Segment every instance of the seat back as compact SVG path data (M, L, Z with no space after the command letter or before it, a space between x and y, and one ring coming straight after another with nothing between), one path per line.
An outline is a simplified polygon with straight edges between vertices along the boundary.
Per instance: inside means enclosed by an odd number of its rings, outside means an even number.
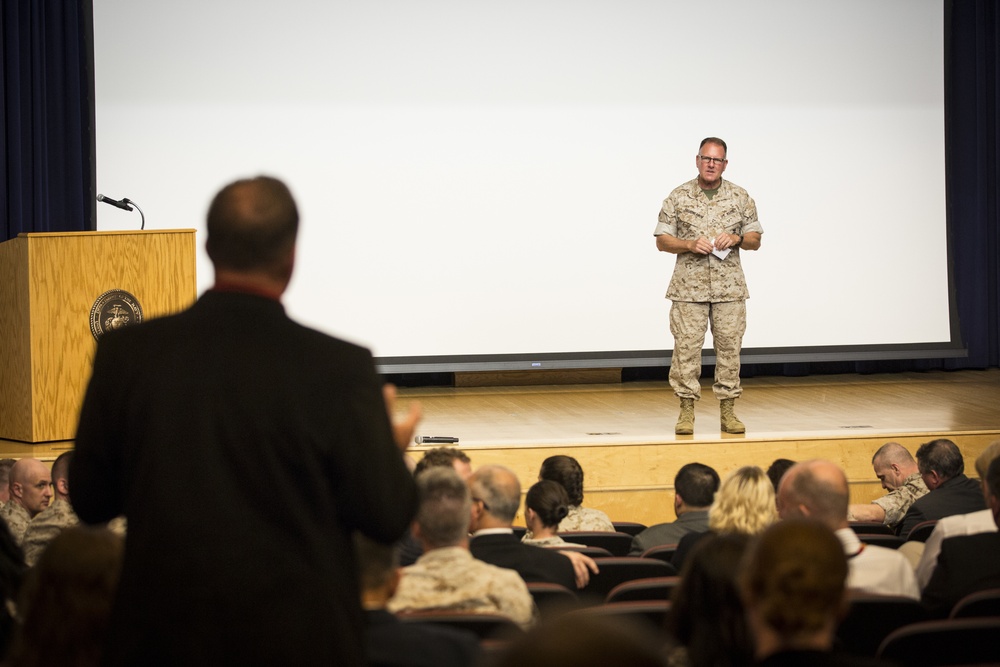
M914 541L925 542L933 531L934 527L936 526L937 520L929 520L916 524L905 537L905 541Z
M865 544L870 544L888 548L897 549L906 541L903 538L895 535L881 534L857 534L858 539Z
M881 522L855 521L850 521L849 525L855 533L864 534L879 534L894 535L895 533L893 529Z
M624 532L634 537L647 528L646 525L638 522L620 521L612 521L612 524L617 532Z
M589 584L578 593L584 605L601 604L615 587L624 582L643 578L675 576L677 572L673 566L660 560L637 557L613 557L598 560L599 573L591 574Z
M950 618L964 618L1000 616L1000 587L981 591L967 595L956 603L950 614Z
M623 582L610 591L606 598L604 603L650 600L670 601L673 590L680 582L680 576L665 576L663 577L652 577Z
M883 642L876 657L903 665L919 665L932 667L942 665L983 665L1000 663L1000 618L969 618L928 621L905 626L891 633Z
M906 625L927 620L927 613L923 606L915 599L899 596L890 596L853 592L851 596L848 612L838 627L836 635L839 646L854 654L873 657L884 639L895 630Z
M630 552L632 537L629 533L619 532L587 531L573 531L571 532L560 532L559 535L567 542L577 543L606 549L615 556L625 556Z
M661 560L670 564L677 548L677 544L667 544L665 545L658 545L645 550L640 556L644 558L653 558Z
M580 607L580 602L576 593L559 584L544 582L527 582L527 587L543 620L550 618Z
M584 608L570 613L570 615L585 615L625 619L630 625L641 629L648 634L666 639L666 617L672 605L669 601L654 600L635 601L608 603Z
M510 641L524 634L523 629L508 617L498 614L460 612L454 611L424 610L397 613L397 617L404 622L427 623L438 623L462 629L473 633L481 640Z

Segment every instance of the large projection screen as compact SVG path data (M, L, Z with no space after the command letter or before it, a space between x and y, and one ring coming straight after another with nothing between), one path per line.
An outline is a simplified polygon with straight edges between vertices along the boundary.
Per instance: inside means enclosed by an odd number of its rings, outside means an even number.
M110 198L128 197L143 207L147 229L196 227L202 242L205 212L214 192L235 178L265 173L287 180L303 215L296 274L284 301L290 314L306 324L372 348L384 372L655 365L667 361L671 346L664 295L676 258L656 251L652 234L661 202L674 187L694 177L698 142L717 135L729 142L728 178L755 197L764 233L761 251L741 253L751 294L743 359L760 361L950 356L960 353L950 309L945 209L942 0L721 0L710 5L664 0L419 0L286 0L277 4L228 0L104 0L94 3L97 187ZM101 205L98 229L134 229L137 215ZM211 266L201 250L197 276L201 290L212 285Z

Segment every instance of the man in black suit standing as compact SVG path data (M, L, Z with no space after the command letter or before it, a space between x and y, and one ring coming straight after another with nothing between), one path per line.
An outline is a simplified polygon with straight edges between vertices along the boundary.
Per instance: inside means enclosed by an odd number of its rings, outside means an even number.
M215 285L184 312L105 334L99 344L81 415L70 473L75 508L82 521L96 523L124 514L128 522L124 561L103 664L175 665L180 664L362 664L364 627L350 533L357 530L382 543L401 537L416 509L415 486L402 458L420 414L417 408L394 431L370 351L296 324L280 304L294 267L298 211L289 189L275 178L260 177L231 183L217 194L208 211L206 249L215 269Z
M913 527L924 521L938 520L948 516L979 511L985 508L981 486L964 475L964 460L961 452L955 443L946 439L937 439L921 445L916 452L917 466L929 492L916 500L907 511L897 529L897 534L905 538Z
M520 505L521 496L519 481L513 472L502 466L490 465L478 468L468 479L472 500L470 530L473 534L469 547L472 554L475 558L497 566L517 571L525 582L548 582L562 585L571 590L576 588L576 576L573 565L568 557L554 550L523 544L513 533L512 524Z
M942 617L947 616L956 603L965 596L978 591L1000 587L1000 532L989 532L947 538L941 544L941 550L932 576L923 592L922 601L934 616ZM986 477L989 508L993 515L994 521L1000 529L1000 458L996 458L990 463Z

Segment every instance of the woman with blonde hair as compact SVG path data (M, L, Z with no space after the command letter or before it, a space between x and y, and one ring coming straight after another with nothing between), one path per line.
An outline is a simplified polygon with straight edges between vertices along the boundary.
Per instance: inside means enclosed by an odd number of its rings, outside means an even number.
M730 473L722 482L709 511L708 532L690 533L681 538L671 562L680 571L687 555L699 540L713 534L742 534L752 536L760 534L777 519L774 488L767 474L759 466L744 466Z

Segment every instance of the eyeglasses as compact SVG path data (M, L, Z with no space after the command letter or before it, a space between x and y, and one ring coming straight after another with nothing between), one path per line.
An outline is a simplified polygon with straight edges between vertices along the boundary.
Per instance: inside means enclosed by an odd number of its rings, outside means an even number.
M472 502L478 502L482 503L484 509L488 512L490 511L490 507L489 506L483 499L475 497L471 497Z
M702 155L698 155L698 158L703 161L708 162L712 164L717 165L727 162L727 159L707 156Z

